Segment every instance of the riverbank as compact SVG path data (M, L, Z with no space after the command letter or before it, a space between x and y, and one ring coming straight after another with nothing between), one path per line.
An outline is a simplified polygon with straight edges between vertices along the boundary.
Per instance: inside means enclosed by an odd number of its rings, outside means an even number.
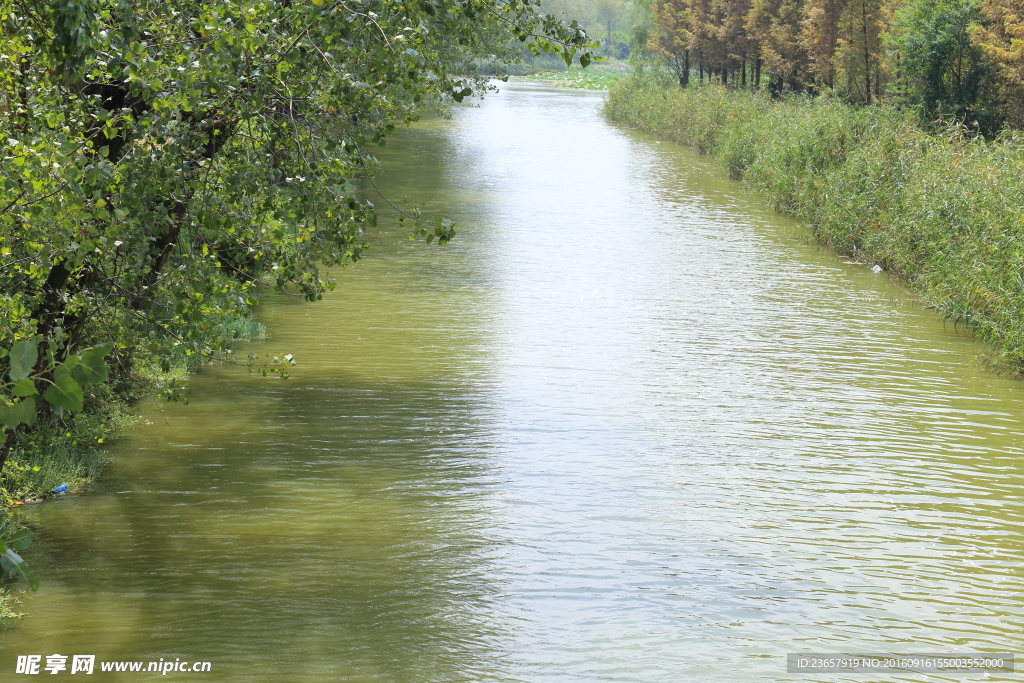
M604 111L611 120L696 149L721 161L732 175L759 189L774 208L807 222L820 242L856 260L878 265L907 282L953 324L971 329L995 348L994 365L1019 373L1024 372L1024 278L1021 274L1024 263L1024 186L1019 182L1024 170L1024 152L1019 135L1007 134L994 141L968 138L956 130L928 132L913 115L888 107L856 107L832 98L793 97L775 102L762 93L728 90L716 86L681 88L632 78L613 85Z

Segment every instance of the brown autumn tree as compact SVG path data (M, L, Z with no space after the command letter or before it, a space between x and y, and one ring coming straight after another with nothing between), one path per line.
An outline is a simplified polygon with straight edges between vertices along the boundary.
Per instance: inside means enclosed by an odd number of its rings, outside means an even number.
M847 97L853 101L869 104L880 100L884 91L882 60L885 6L882 0L846 0L838 25L839 35L835 60L835 65L845 87Z
M834 86L836 70L835 62L836 52L840 36L840 23L847 0L808 0L804 6L800 38L807 55L810 73L820 85L830 88Z
M725 59L725 50L719 39L720 9L717 5L716 0L687 0L690 8L691 30L690 45L696 59L699 77L702 81L706 72L710 81L714 75L722 72Z
M760 53L769 71L771 91L778 93L787 88L797 91L804 90L810 71L808 54L800 38L804 0L753 0L746 22L747 33L760 47Z
M758 47L756 41L752 40L746 28L746 20L751 8L751 0L717 0L718 16L718 38L724 49L724 67L726 75L732 74L731 80L732 84L741 87L747 87L748 63L757 51Z
M664 56L674 70L680 86L685 88L689 83L691 64L690 46L692 37L692 26L689 3L685 0L657 0L653 7L654 25L648 41L648 49Z
M987 58L996 65L1003 98L1003 115L1008 123L1016 128L1024 127L1024 0L984 0L981 4L982 11L989 21L986 25L975 26L972 31L972 39L982 50Z

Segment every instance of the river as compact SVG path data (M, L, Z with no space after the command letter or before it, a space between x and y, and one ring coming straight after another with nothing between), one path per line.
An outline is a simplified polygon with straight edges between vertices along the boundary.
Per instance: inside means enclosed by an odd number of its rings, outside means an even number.
M2 635L4 681L19 654L95 654L98 660L210 661L211 673L97 674L88 680L500 682L860 681L951 680L912 674L786 674L784 653L1021 651L1024 383L986 372L976 358L986 350L927 311L887 277L824 251L706 158L606 123L600 94L520 84L399 133L381 152L386 195L459 220L459 235L443 248L408 241L406 228L381 227L364 262L337 272L339 289L317 304L277 295L260 307L272 338L239 346L235 353L294 353L300 364L284 382L230 367L206 367L193 379L190 405L146 403L145 424L110 448L111 465L87 493L48 501L23 512L40 539L27 555L44 580L20 629Z

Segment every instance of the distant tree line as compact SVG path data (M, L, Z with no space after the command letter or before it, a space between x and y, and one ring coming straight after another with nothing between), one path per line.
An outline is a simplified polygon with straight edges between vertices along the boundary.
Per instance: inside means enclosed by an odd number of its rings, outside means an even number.
M644 6L637 6L630 0L542 0L543 10L567 22L575 20L586 27L590 36L601 43L597 53L603 57L610 57L618 59L628 59L631 53L631 27L636 23L638 10L642 11Z
M695 80L719 82L731 87L766 88L774 93L830 91L864 105L887 101L920 108L926 120L956 120L987 133L1006 123L1018 127L1024 124L1024 0L654 0L647 47L667 58L683 88Z

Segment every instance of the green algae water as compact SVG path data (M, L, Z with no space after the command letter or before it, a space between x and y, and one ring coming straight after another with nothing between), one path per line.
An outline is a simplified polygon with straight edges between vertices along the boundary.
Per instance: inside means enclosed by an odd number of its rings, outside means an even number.
M44 579L20 629L0 635L0 680L31 680L15 674L17 655L94 654L98 661L210 661L206 673L94 672L93 681L492 682L866 681L955 680L928 674L786 674L786 652L1020 652L1023 626L1024 383L982 371L983 348L928 313L886 278L807 244L799 227L776 215L711 163L686 150L611 126L601 116L602 95L515 84L484 101L398 134L382 152L384 192L460 221L459 236L443 249L409 242L403 229L379 229L367 260L338 272L339 289L317 304L274 296L259 311L273 337L236 348L236 355L294 353L300 363L286 382L227 367L206 367L192 380L191 404L144 405L147 423L109 450L113 463L87 493L49 501L21 513L40 538L27 557Z

